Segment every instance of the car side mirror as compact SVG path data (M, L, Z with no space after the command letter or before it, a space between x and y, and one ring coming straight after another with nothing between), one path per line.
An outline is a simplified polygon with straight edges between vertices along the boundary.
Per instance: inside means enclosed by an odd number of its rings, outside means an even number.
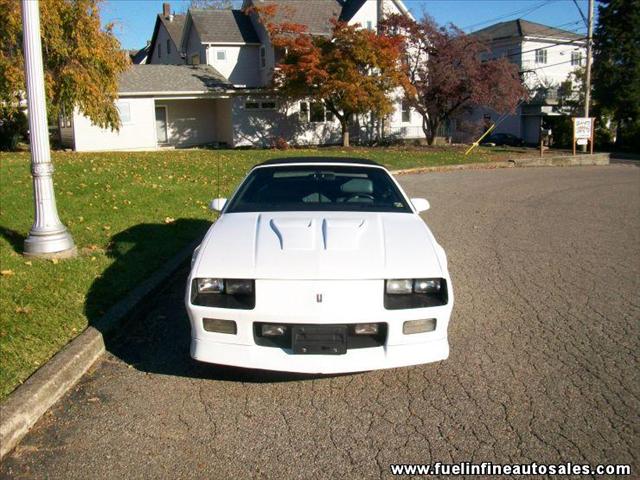
M212 200L209 206L210 210L219 212L223 210L224 206L226 205L227 199L225 198L217 198L213 200Z
M418 213L429 210L430 209L430 205L429 201L423 198L412 198L411 201L415 209Z

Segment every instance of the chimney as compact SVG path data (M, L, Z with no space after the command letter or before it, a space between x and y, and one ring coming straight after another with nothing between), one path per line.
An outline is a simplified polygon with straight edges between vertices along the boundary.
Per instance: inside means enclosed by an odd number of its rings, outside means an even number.
M162 4L163 12L163 16L165 17L169 17L171 13L170 10L170 4L168 3L164 3Z

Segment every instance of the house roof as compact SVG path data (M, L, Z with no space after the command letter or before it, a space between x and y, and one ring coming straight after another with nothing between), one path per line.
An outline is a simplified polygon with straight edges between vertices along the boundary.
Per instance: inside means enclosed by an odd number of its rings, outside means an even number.
M203 43L261 43L248 15L240 10L216 9L190 9L189 13L193 27L196 29L200 39Z
M584 36L579 35L573 32L521 19L498 23L472 33L488 41L504 39L530 37L569 40L583 40Z
M119 94L127 94L140 93L144 94L165 93L201 93L218 92L233 88L226 78L210 65L178 65L145 64L141 65L133 65L119 77Z
M179 47L181 39L184 26L185 25L186 15L182 14L178 15L173 15L169 17L166 17L160 14L158 18L165 27L171 39L177 47L178 45Z
M331 20L340 18L345 2L344 0L266 0L260 3L261 6L272 5L276 5L276 9L274 21L277 23L285 21L306 26L309 33L316 35L330 35L332 30Z
M129 50L129 55L133 64L140 64L145 63L149 54L149 49L150 45L148 43L147 45L138 50Z

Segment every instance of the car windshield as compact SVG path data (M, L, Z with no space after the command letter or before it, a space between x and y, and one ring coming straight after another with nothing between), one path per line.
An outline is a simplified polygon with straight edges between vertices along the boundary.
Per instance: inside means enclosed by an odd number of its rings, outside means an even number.
M359 211L382 212L412 212L400 191L387 172L380 168L359 166L303 165L301 166L280 166L256 168L247 178L231 201L225 213L272 211Z

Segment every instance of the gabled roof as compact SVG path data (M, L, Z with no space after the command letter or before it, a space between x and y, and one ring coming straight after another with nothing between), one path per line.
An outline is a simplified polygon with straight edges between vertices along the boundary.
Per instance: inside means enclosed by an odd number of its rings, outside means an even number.
M520 38L529 37L558 40L584 40L584 36L579 35L573 32L521 19L498 23L472 33L486 40L491 41L502 39Z
M142 64L146 62L149 54L149 50L150 46L148 43L147 45L138 50L130 50L129 55L133 64Z
M315 35L330 35L332 30L331 20L337 20L340 18L345 2L344 0L267 0L260 2L253 2L259 6L276 5L276 9L274 21L277 23L285 21L306 26L309 33Z
M188 13L189 18L187 28L195 28L202 43L260 43L259 38L248 15L240 10L219 9L190 9Z
M157 16L151 41L148 47L150 53L156 50L156 42L160 27L162 24L166 29L169 36L176 46L179 51L186 17L185 15L171 15L170 17L166 17L159 13Z
M119 79L119 94L124 95L136 93L146 94L171 93L196 93L200 94L218 92L233 88L225 77L212 67L208 65L176 65L147 64L143 65L133 65L126 71L122 73Z

